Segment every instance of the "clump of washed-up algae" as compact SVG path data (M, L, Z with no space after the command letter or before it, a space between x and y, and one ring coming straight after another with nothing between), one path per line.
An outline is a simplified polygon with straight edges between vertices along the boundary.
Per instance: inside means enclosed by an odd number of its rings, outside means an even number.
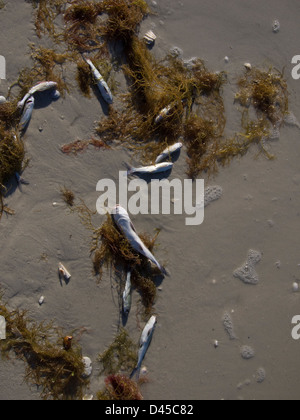
M84 389L88 382L83 378L84 370L84 365L81 350L78 344L73 344L71 348L67 351L63 346L63 340L64 334L60 328L56 327L52 321L42 322L36 322L31 319L26 311L18 309L10 309L9 305L3 300L3 294L0 295L0 316L3 316L6 322L6 339L0 341L0 350L3 357L9 357L12 353L18 358L24 361L26 368L25 380L30 385L37 385L41 391L41 397L45 399L63 400L72 399L82 399Z
M136 365L137 361L137 345L130 339L128 332L124 329L122 329L115 338L113 342L103 353L98 356L98 359L102 366L102 374L106 374L105 383L105 388L97 393L97 400L141 400L142 396L139 389L138 384L130 379L129 375Z

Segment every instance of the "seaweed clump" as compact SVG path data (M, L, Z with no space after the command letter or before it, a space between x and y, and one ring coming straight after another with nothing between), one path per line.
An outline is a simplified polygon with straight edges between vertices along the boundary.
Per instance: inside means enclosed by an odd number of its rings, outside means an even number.
M128 372L133 370L137 362L137 348L135 343L130 338L128 333L125 329L121 329L121 330L107 350L106 350L101 354L98 357L99 362L103 364L102 373L105 373L106 375L115 374L119 373L121 371L129 373Z
M92 138L88 140L77 140L74 142L68 144L62 145L61 150L63 153L68 155L71 154L77 155L77 154L87 150L90 145L97 149L102 149L102 148L106 149L109 148L103 141L95 138Z
M137 362L137 345L130 339L128 332L124 329L121 330L113 342L107 350L98 356L98 360L103 365L102 373L108 375L105 380L105 389L98 392L96 397L100 400L141 400L142 396L139 390L138 385L127 376L128 373L133 370Z
M23 164L25 156L25 151L24 144L20 138L11 130L7 130L0 125L0 219L4 211L9 214L14 214L14 212L6 207L3 200L5 195L8 191L6 185L10 180L16 173L21 173L23 168Z
M215 147L218 141L218 136L214 122L211 120L207 120L193 113L186 122L184 130L184 137L187 148L188 160L188 168L187 175L194 180L201 171L216 170L215 163L212 165L211 159L207 162L208 151L213 149L212 145Z
M103 0L101 3L102 12L107 14L108 16L101 29L103 37L108 41L114 41L121 40L126 45L130 44L133 37L137 34L140 24L143 20L150 12L149 6L147 4L144 0Z
M138 386L136 383L126 376L122 375L109 375L105 380L105 390L97 392L97 399L100 400L128 401L131 400L142 400L143 398Z
M263 71L255 68L246 71L246 74L238 81L238 85L241 91L237 94L236 98L244 108L253 105L259 116L265 118L274 125L280 124L279 126L283 123L284 117L288 110L288 94L287 83L284 78L283 74L273 69L269 69L269 71Z
M24 97L33 86L42 81L52 81L57 83L57 87L60 93L64 95L64 92L69 90L67 85L64 79L62 65L66 63L71 57L69 53L59 53L52 49L41 47L35 47L31 44L31 57L33 61L32 69L27 67L21 70L18 79L10 88L10 92L14 86L18 86L19 90L17 98L20 100Z
M195 135L200 138L203 134L205 128L210 129L205 133L207 142L214 142L215 138L222 136L226 122L223 101L220 93L225 80L224 74L210 73L200 59L190 63L186 63L178 57L170 54L159 63L146 47L145 43L134 36L126 49L127 65L123 67L125 74L129 81L130 92L124 99L125 107L123 112L111 112L108 118L100 122L96 130L99 135L108 142L116 139L127 144L129 148L135 151L144 163L154 162L156 157L167 146L173 144L179 137L184 136L184 140L190 148L190 152L195 154L195 159L189 160L189 172L196 174L199 156L203 153L203 141L194 143L195 137L189 138L188 124L192 121L199 123L201 118L202 133ZM196 149L196 143L200 143L200 147ZM204 121L209 122L206 126ZM192 143L194 147L190 147Z
M68 351L64 350L61 344L63 335L59 328L55 327L52 322L45 322L37 323L28 318L26 311L16 310L9 310L7 306L3 301L1 294L0 305L0 315L4 317L6 321L6 340L0 341L0 348L3 357L8 356L12 350L17 357L26 363L26 372L25 379L28 384L33 384L41 387L41 397L45 399L63 400L70 399L82 399L83 393L83 388L87 385L87 381L83 379L84 369L84 365L82 358L81 350L78 346L74 346Z
M62 189L61 187L61 194L64 201L69 207L73 207L74 206L75 196L74 192L68 188L67 187L63 187Z
M43 35L47 34L56 41L60 41L62 35L56 32L55 23L56 18L62 13L64 9L66 4L66 0L25 0L32 4L35 10L35 26L37 35L40 39Z
M81 51L94 50L103 46L102 40L100 39L101 35L100 27L97 23L97 18L102 12L102 6L100 2L81 0L75 0L71 2L69 7L64 14L64 20L66 24L66 28L64 34L64 38L71 49Z

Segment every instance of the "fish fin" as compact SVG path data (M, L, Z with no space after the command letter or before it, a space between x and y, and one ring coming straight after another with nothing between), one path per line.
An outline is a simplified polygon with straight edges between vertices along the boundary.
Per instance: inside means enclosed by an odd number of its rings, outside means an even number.
M135 227L131 221L130 220L130 225L132 229L136 234L137 232L135 228ZM142 248L141 247L141 249L142 249Z

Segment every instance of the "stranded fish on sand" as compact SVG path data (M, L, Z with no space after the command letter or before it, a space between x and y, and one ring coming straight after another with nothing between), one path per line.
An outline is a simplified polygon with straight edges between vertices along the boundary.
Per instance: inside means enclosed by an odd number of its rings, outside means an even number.
M125 316L128 316L129 313L131 308L131 300L132 302L131 295L132 291L131 278L131 271L128 271L127 276L127 278L124 292L123 293L123 312Z
M152 316L145 327L142 333L140 340L140 346L138 356L138 360L137 364L130 377L131 380L137 372L138 378L139 376L142 362L150 345L155 328L156 323L157 321L156 316Z
M108 86L103 77L98 70L94 65L91 60L88 59L83 56L83 58L89 66L97 83L98 88L101 94L104 99L108 104L112 104L113 102L113 97L111 92Z
M57 88L57 84L56 82L48 81L43 81L45 82L41 82L31 88L27 94L24 97L18 104L18 108L22 110L24 106L30 97L34 95L35 93Z
M173 163L165 162L164 163L160 163L155 165L147 166L145 167L135 168L125 163L125 165L128 171L127 174L128 176L136 174L141 174L139 175L148 174L155 174L169 171L174 167Z
M121 232L127 239L134 250L148 258L152 263L158 267L162 274L169 275L165 269L155 258L139 237L132 223L126 210L118 205L112 210L111 215L115 223Z
M157 158L155 162L155 164L160 164L158 163L162 162L167 159L170 159L171 155L179 151L183 146L183 144L179 142L165 149Z
M23 131L27 126L31 118L33 112L35 101L33 96L31 96L27 101L25 104L21 118L19 125L20 132L21 131Z

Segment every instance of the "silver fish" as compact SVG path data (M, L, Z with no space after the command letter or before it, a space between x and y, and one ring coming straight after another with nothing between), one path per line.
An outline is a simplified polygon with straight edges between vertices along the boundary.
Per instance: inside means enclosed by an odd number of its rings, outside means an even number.
M131 282L131 271L128 271L127 276L127 278L124 292L123 293L123 312L125 316L128 316L129 312L130 312L132 299L131 298L132 287Z
M137 373L139 378L139 376L141 367L143 360L150 345L155 328L156 323L157 321L156 316L152 316L145 327L142 333L140 340L140 346L138 356L138 360L137 364L132 373L129 378L131 378Z
M21 118L19 125L20 132L21 131L23 131L25 129L29 122L31 118L33 112L35 101L33 97L31 95L25 104Z
M140 175L147 174L155 174L163 172L166 172L172 169L174 165L172 164L174 163L165 162L164 163L160 163L155 165L148 166L137 168L135 168L127 164L125 164L127 168L128 172L127 173L128 176L136 174L142 174Z
M183 146L183 144L179 142L165 149L157 158L155 162L157 164L158 164L163 161L170 158L171 154L175 153L180 150Z
M149 250L144 244L138 235L133 225L127 212L124 208L118 205L112 210L111 215L114 221L120 230L124 235L134 250L143 255L150 260L153 264L157 266L164 276L168 274L164 267L157 261L153 255Z
M56 82L48 81L43 81L45 82L41 82L31 88L27 94L24 97L18 104L18 108L22 109L30 97L31 95L32 97L35 93L45 91L51 89L57 88L57 84Z
M101 94L104 99L108 104L112 104L113 102L113 97L111 92L108 86L103 77L98 70L94 65L91 60L87 59L83 57L86 62L89 66L97 83L98 88Z

